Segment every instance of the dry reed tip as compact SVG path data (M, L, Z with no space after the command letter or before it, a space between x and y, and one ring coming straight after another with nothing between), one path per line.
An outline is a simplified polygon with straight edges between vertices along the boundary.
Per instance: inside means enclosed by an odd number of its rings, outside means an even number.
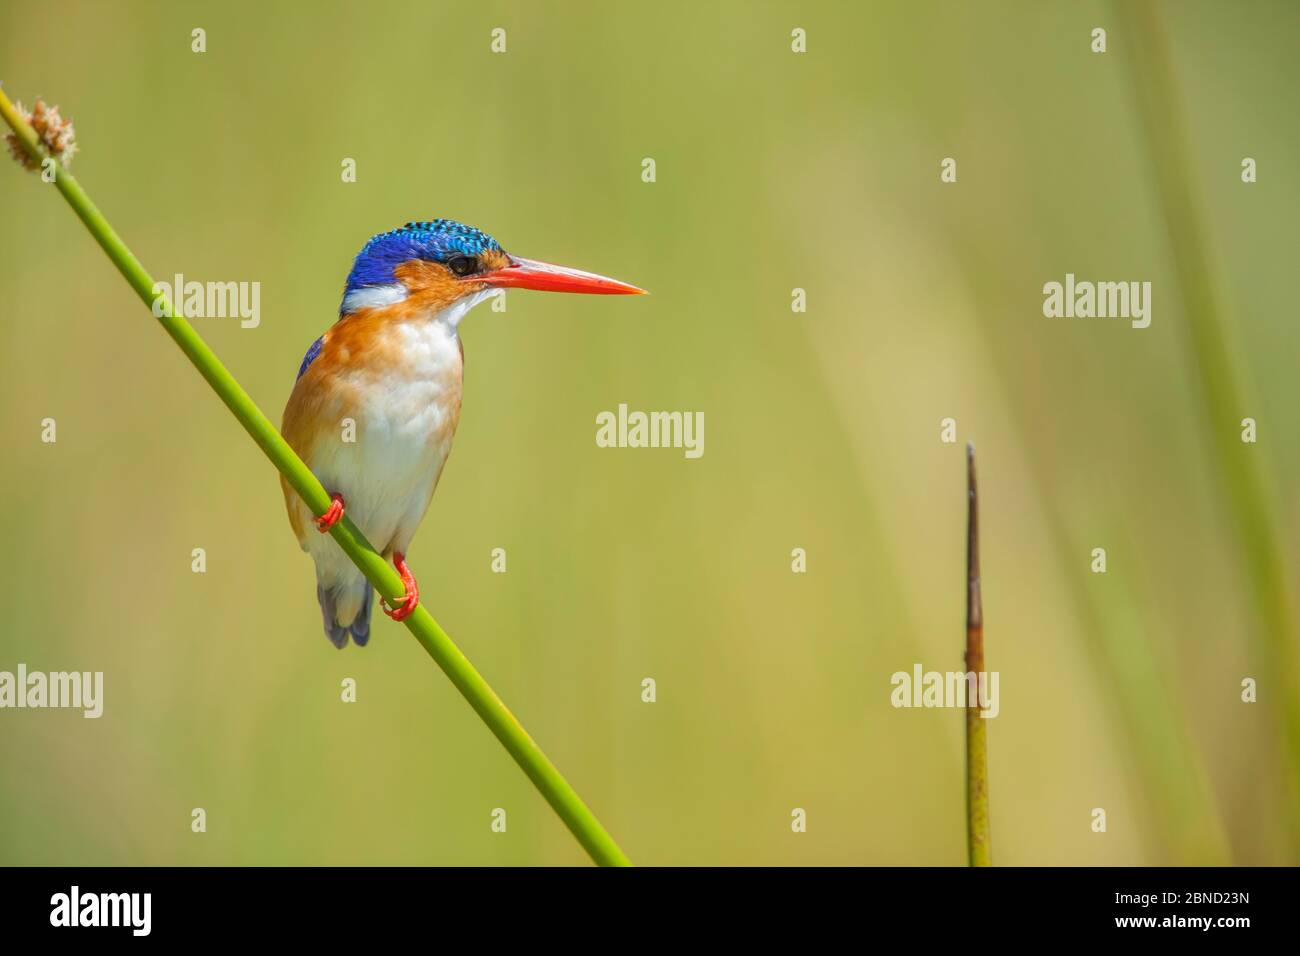
M33 129L49 154L67 166L77 151L74 128L71 121L62 117L57 106L50 107L38 96L32 111L28 112L20 102L15 104L16 110ZM6 133L6 140L10 153L24 168L35 171L40 169L40 159L31 155L14 132Z

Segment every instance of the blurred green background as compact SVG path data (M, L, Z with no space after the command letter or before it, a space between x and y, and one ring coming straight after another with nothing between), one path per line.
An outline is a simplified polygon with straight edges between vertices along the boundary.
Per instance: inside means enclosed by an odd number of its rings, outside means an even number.
M154 276L261 282L261 326L198 318L194 325L277 423L305 348L333 321L350 259L369 235L415 219L450 216L491 231L510 251L603 272L651 289L641 301L511 293L504 315L480 306L462 326L468 369L459 439L411 556L426 603L639 864L959 864L965 861L962 714L890 707L893 671L960 668L964 636L964 441L979 446L988 667L1001 673L1001 712L989 730L994 857L999 864L1300 863L1278 698L1295 684L1268 649L1295 644L1260 617L1215 430L1259 420L1255 457L1285 581L1294 582L1300 516L1294 275L1300 134L1294 115L1300 6L1281 2L1167 4L1159 29L1187 110L1189 162L1245 405L1206 412L1157 182L1126 57L1148 57L1110 5L1090 3L488 3L2 4L0 75L11 98L44 97L74 119L82 151L71 168ZM292 539L274 471L152 320L52 188L7 162L0 170L4 549L0 554L0 669L104 670L106 713L0 711L0 862L52 864L577 864L583 852L415 641L377 614L371 646L337 653L321 633L310 562ZM1153 324L1043 318L1041 287L1064 276L1153 282ZM704 411L706 454L596 448L595 414L618 407ZM939 183L940 159L958 159L958 183ZM1092 548L1108 549L1108 574L1089 573ZM1089 51L1092 27L1109 29L1107 54ZM1243 156L1258 159L1259 183L1240 182ZM1240 702L1242 678L1259 681L1260 703ZM959 443L939 442L942 418L956 419ZM57 444L38 440L44 417L58 420ZM492 28L507 29L507 54L489 51ZM807 810L808 833L791 833L791 808ZM358 681L358 703L339 702L344 677ZM207 810L207 833L190 832L191 808ZM791 313L792 288L807 289L807 314ZM494 807L508 810L508 833L490 832ZM807 30L807 54L790 52L792 28ZM807 574L790 572L794 547L808 550ZM508 573L490 573L495 547L507 549ZM190 52L192 28L206 29L207 53ZM341 183L343 158L357 160L358 182ZM640 701L644 677L658 681L657 703ZM195 547L207 549L207 573L190 572ZM656 159L657 182L641 182L642 158Z

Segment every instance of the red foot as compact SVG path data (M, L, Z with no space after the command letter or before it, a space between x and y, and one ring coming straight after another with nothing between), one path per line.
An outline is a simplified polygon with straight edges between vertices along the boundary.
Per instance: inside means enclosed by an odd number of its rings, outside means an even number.
M405 555L395 552L393 557L395 566L401 576L405 591L405 595L400 605L394 609L383 608L385 614L395 621L400 622L409 617L419 603L419 592L417 583L405 560Z
M343 495L336 493L331 495L332 502L328 510L321 516L316 519L317 527L321 533L326 533L342 518L345 508Z

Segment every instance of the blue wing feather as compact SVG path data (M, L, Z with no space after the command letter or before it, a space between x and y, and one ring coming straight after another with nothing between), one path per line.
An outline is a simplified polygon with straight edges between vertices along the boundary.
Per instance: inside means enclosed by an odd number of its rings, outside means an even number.
M323 345L323 336L312 343L304 357L297 375L297 379L300 379L315 359L320 355Z

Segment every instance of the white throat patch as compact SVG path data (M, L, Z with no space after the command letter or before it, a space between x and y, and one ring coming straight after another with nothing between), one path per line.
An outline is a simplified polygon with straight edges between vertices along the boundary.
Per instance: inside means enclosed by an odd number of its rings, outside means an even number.
M348 314L364 309L388 307L404 301L409 293L401 282L387 285L359 288L347 294L342 303L341 314ZM452 330L456 329L463 318L473 307L493 296L505 293L503 289L487 288L459 300L436 314L435 319L445 322Z
M459 300L437 314L437 318L448 323L453 330L457 328L460 322L472 308L489 298L504 293L503 289L489 287Z

